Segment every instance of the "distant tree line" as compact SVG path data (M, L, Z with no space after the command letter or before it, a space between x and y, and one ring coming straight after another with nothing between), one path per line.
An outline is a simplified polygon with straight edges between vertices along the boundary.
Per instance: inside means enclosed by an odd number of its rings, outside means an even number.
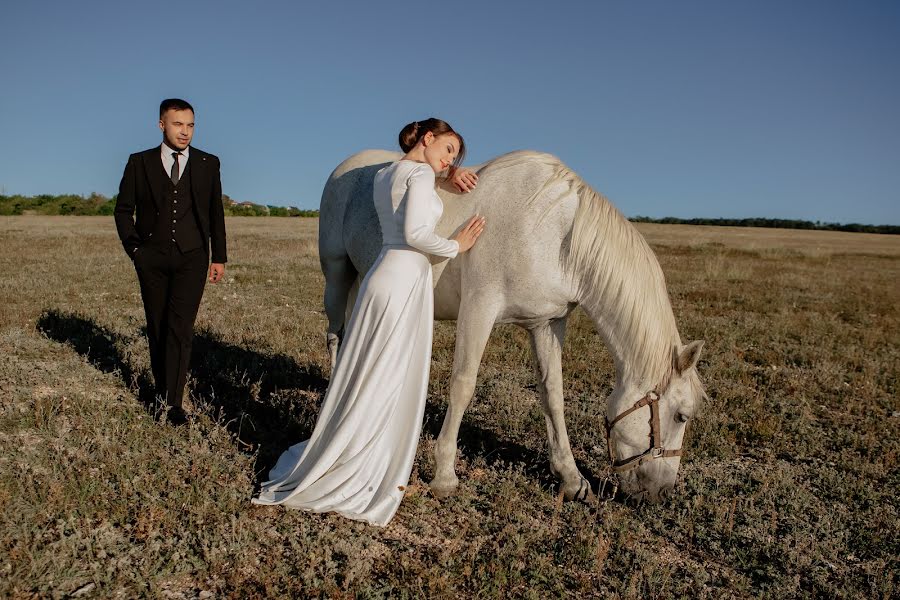
M656 219L644 216L629 217L631 222L670 224L704 225L715 226L750 227L775 228L856 232L886 234L900 234L900 225L869 225L854 223L846 224L808 221L793 219L753 218L734 219L720 218L701 218L683 219L672 217L667 217Z
M10 195L12 196L0 195L0 216L23 215L67 215L90 216L112 215L115 207L116 196L109 198L97 193L93 193L86 197L78 195L50 195L46 194L34 196ZM237 216L318 217L320 211L300 209L295 207L267 206L247 202L237 202L223 194L224 211L226 215Z
M20 215L24 214L47 215L113 215L114 202L104 196L94 193L87 197L76 195L50 195L26 196L16 195L10 196L0 195L0 215Z
M109 198L97 193L93 193L88 196L72 195L41 195L33 196L11 195L0 195L0 216L31 214L36 215L113 215L116 197ZM631 222L722 226L775 228L859 232L885 234L900 234L900 225L869 225L854 223L847 224L815 222L795 219L751 218L736 219L716 218L699 218L685 219L670 217L656 219L644 216L630 217ZM320 211L287 207L257 204L249 202L236 202L223 193L224 214L231 216L317 217Z

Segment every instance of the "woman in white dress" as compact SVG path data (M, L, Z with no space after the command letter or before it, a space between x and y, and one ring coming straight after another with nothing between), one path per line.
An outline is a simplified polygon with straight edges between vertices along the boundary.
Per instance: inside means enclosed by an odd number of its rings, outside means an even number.
M312 436L282 454L253 504L275 504L315 512L336 512L346 517L384 527L397 511L408 482L422 425L430 366L433 323L433 282L429 255L451 258L470 249L484 229L484 219L476 214L451 240L440 237L433 230L444 208L435 190L436 173L456 172L465 152L464 140L445 122L434 118L409 124L400 132L400 145L406 156L378 171L374 181L374 201L383 234L383 247L374 265L363 280ZM461 179L474 185L474 173L455 177L458 186Z

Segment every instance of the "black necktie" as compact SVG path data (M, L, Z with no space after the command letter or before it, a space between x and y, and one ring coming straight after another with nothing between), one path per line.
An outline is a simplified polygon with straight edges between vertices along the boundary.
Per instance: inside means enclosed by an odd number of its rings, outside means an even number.
M174 160L170 173L170 177L173 185L177 185L179 178L179 166L178 157L182 154L179 152L173 152L172 156Z

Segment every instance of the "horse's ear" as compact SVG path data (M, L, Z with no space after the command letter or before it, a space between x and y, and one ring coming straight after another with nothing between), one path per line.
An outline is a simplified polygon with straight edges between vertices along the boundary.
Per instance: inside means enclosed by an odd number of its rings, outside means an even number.
M674 365L676 372L680 375L696 365L699 360L700 354L704 344L704 340L696 340L685 345L680 348L674 347Z

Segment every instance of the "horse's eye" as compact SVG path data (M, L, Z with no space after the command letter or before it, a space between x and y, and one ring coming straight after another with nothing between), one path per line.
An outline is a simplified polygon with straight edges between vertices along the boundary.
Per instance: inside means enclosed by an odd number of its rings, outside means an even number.
M679 411L676 415L676 421L680 422L681 423L685 423L689 420L690 416L686 414Z

